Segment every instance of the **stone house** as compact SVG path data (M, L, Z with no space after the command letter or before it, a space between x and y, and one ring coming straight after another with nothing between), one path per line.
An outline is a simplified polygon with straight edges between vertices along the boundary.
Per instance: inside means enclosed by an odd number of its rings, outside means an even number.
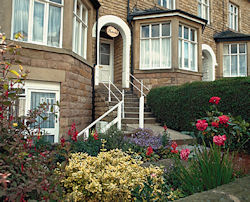
M250 0L244 0L114 0L0 0L0 23L1 29L10 40L14 40L15 34L21 32L24 38L15 42L23 46L19 59L24 67L30 72L20 103L20 114L23 114L43 101L51 103L60 101L59 122L52 117L43 126L49 134L48 139L53 142L58 142L60 136L66 133L71 124L75 122L78 128L82 129L92 122L96 117L96 89L103 83L111 81L122 88L129 89L134 79L131 75L138 79L143 81L146 86L151 87L167 85L176 85L199 80L210 81L224 77L250 76Z

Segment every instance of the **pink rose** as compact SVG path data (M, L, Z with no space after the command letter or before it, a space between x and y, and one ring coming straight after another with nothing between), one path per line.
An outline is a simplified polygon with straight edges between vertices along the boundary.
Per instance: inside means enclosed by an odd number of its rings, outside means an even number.
M221 98L219 97L211 97L209 101L209 103L212 103L217 105L219 102Z
M226 135L221 135L223 136L219 135L218 136L214 136L213 138L213 142L217 145L222 146L220 145L224 145L224 143L226 140Z
M207 124L206 120L197 120L196 126L198 130L203 131L208 127L208 122Z
M190 155L190 150L188 149L182 149L180 153L180 158L183 160L187 161L188 159L189 153Z
M220 116L218 117L219 119L219 123L222 124L227 124L229 120L229 117L225 115Z

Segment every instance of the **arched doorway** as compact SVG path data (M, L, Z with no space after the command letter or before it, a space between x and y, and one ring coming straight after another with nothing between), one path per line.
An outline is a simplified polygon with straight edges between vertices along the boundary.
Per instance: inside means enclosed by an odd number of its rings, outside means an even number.
M108 26L110 25L114 27L120 32L122 39L123 43L122 44L123 46L121 52L122 50L122 87L125 88L129 88L129 81L130 75L129 77L130 69L130 55L131 37L131 33L129 28L127 24L120 18L116 16L110 15L105 15L107 16L103 16L98 19L97 42L97 64L95 76L95 85L98 85L101 81L101 73L103 73L99 70L104 67L101 65L100 54L100 48L104 48L103 47L105 43L101 41L100 33L103 27ZM96 31L95 29L96 25L94 25L92 32L92 36L95 37Z
M211 81L215 80L215 67L217 64L216 60L216 56L215 56L214 52L210 46L205 44L202 44L202 74L203 72L202 80L205 81Z

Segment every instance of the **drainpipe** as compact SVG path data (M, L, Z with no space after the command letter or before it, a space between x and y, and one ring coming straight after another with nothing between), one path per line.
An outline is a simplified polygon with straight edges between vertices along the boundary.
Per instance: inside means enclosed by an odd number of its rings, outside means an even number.
M133 27L131 22L130 9L130 0L128 0L127 3L127 21L129 24L129 25L131 32L131 52L130 50L131 54L131 62L130 71L132 75L134 75L133 66L133 59L134 61L133 56ZM130 85L131 90L133 93L133 87L134 86ZM132 83L133 83L133 77L130 78Z
M95 69L97 65L97 46L98 40L97 42L98 36L97 38L98 32L98 24L99 12L99 8L97 8L96 13L96 46L95 55L96 55L94 67L92 69L92 122L96 121L95 120Z

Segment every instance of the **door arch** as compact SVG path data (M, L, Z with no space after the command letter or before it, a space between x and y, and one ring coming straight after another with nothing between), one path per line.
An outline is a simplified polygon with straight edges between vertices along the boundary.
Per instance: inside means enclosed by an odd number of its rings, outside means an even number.
M215 79L215 66L217 66L216 57L214 53L214 52L210 46L206 44L202 44L202 71L203 75L202 80L205 81L214 81Z

